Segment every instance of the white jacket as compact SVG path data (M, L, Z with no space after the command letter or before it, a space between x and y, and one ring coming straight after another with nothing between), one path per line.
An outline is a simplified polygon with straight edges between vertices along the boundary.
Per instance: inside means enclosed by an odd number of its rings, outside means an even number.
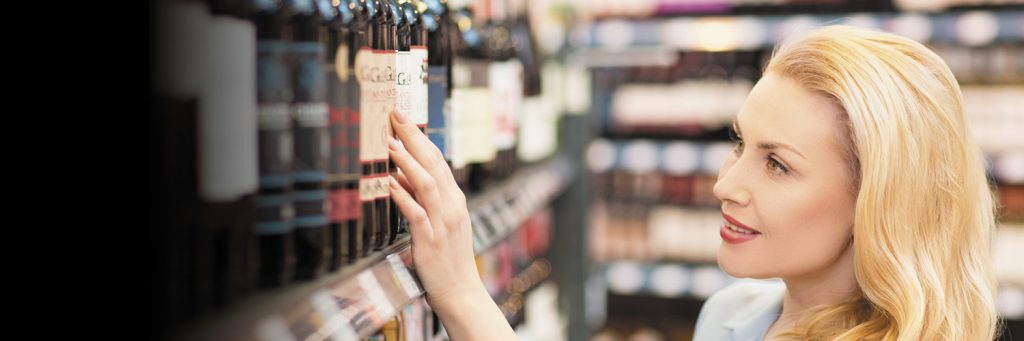
M758 341L763 339L768 329L778 317L781 311L785 288L784 283L778 280L742 280L713 294L704 304L699 315L693 341Z

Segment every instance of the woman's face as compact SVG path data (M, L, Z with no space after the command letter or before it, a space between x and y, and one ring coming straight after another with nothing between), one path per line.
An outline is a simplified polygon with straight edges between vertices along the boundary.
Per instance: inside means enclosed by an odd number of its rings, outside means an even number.
M855 197L848 185L852 175L844 159L839 141L841 108L826 97L807 90L790 78L768 73L754 87L736 118L737 144L721 169L713 192L722 201L723 225L720 232L723 240L718 256L720 268L734 277L767 278L771 277L798 278L831 272L841 259L850 259ZM731 230L737 225L749 227L744 233Z

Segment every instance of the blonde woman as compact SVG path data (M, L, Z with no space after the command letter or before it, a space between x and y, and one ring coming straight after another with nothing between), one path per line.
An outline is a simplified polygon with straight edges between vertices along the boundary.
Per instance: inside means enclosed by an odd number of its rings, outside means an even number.
M996 336L995 286L989 252L994 225L993 198L984 173L982 157L966 126L959 86L946 65L935 54L917 42L889 34L833 25L787 41L778 48L734 121L736 146L721 170L713 192L722 202L722 244L718 257L720 267L735 278L781 278L781 282L740 282L713 295L703 306L694 340L991 340ZM515 335L485 291L473 262L470 225L464 199L435 147L401 116L392 118L402 144L393 141L391 154L405 174L392 182L392 195L411 223L414 258L430 301L453 340L513 340Z

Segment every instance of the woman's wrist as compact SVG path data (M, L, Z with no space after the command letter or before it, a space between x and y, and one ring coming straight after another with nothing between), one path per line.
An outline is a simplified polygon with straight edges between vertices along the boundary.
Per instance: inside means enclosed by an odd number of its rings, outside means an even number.
M433 310L441 314L449 312L466 311L469 307L483 303L493 303L489 294L481 281L474 280L456 288L449 288L443 293L436 295L427 294L427 300Z
M496 304L492 299L481 282L477 281L471 287L453 291L451 295L436 297L428 297L428 302L437 314L440 320L451 339L456 340L517 340L516 335Z

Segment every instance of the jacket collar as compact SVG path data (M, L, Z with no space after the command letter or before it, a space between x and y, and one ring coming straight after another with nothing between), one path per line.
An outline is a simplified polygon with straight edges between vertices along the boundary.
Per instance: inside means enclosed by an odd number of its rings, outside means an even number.
M783 287L779 292L761 296L757 298L744 309L739 310L734 313L733 317L723 323L723 326L732 330L732 339L736 341L751 341L762 340L767 330L778 317L781 312L783 299L785 291Z

